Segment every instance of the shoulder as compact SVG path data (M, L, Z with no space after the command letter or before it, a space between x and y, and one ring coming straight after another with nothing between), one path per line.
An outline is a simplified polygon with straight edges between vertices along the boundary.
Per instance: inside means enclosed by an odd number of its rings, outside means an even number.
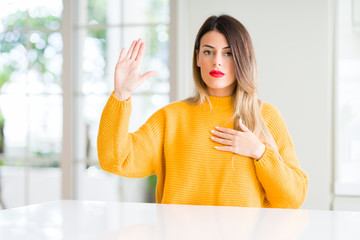
M161 116L165 118L168 118L174 116L180 115L188 111L187 109L189 108L189 104L183 101L177 101L168 104L164 106L155 112L152 117L157 117Z
M185 108L189 106L189 104L184 101L177 101L170 103L162 108L165 110L167 110L180 109Z
M164 113L162 114L174 114L178 112L182 112L186 110L189 106L189 104L183 101L175 101L177 102L173 102L166 105L157 111Z
M273 105L269 103L265 102L261 102L261 113L264 119L267 118L265 119L271 118L275 118L282 117L280 111Z
M266 102L262 102L261 105L261 112L263 119L268 127L271 129L272 128L279 128L277 127L283 128L285 127L286 129L286 124L282 115L280 111L275 106L271 104Z

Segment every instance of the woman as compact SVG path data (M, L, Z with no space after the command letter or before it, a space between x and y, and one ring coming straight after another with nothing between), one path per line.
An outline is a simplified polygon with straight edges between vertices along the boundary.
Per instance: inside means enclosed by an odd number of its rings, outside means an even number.
M155 173L158 178L156 193L157 203L204 205L219 205L253 207L299 208L305 200L308 184L307 176L300 168L288 130L282 116L274 106L260 101L257 97L256 74L256 62L250 37L245 28L238 20L226 15L209 17L198 32L195 43L193 62L193 73L197 91L194 97L167 105L152 115L142 127L134 133L129 133L128 128L131 109L131 92L143 82L157 73L151 71L141 75L139 69L144 52L145 44L140 39L133 42L127 53L122 49L115 71L114 90L105 107L101 119L98 137L98 155L101 167L106 171L123 176L141 178Z

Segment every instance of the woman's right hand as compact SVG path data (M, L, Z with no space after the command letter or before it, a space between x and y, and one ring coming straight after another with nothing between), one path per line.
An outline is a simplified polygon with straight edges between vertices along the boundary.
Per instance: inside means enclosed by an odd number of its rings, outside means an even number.
M153 71L150 71L143 74L139 73L140 66L145 50L145 43L141 39L133 41L128 51L125 56L125 48L122 49L117 63L115 68L114 87L114 93L117 98L123 101L127 100L130 97L131 93L147 79L152 76L156 75L157 73Z

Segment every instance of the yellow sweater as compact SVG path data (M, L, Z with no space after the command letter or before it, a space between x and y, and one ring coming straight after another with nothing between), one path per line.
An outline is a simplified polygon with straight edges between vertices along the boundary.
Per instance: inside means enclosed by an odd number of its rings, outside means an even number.
M277 144L282 159L267 145L263 157L257 161L251 158L227 152L216 150L213 146L220 145L210 140L210 130L217 126L233 128L234 124L231 97L210 97L212 108L209 103L198 105L191 105L183 101L175 102L164 107L152 115L143 126L133 133L128 132L129 121L131 112L131 99L124 101L120 101L112 93L103 111L100 123L98 137L98 155L101 168L108 172L126 177L139 178L155 174L158 178L156 193L157 203L204 205L215 205L253 207L299 208L305 200L308 184L307 176L300 168L286 125L279 111L271 104L263 103L262 110L262 116Z

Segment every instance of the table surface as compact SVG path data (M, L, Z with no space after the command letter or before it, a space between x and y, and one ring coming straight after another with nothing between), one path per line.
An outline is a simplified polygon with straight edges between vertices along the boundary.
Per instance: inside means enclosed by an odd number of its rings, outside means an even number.
M86 240L135 239L277 239L355 239L360 240L360 212L323 211L307 210L265 209L257 208L201 206L138 203L77 201L63 200L4 210L0 210L0 239L10 240L15 239L39 240L44 239Z

